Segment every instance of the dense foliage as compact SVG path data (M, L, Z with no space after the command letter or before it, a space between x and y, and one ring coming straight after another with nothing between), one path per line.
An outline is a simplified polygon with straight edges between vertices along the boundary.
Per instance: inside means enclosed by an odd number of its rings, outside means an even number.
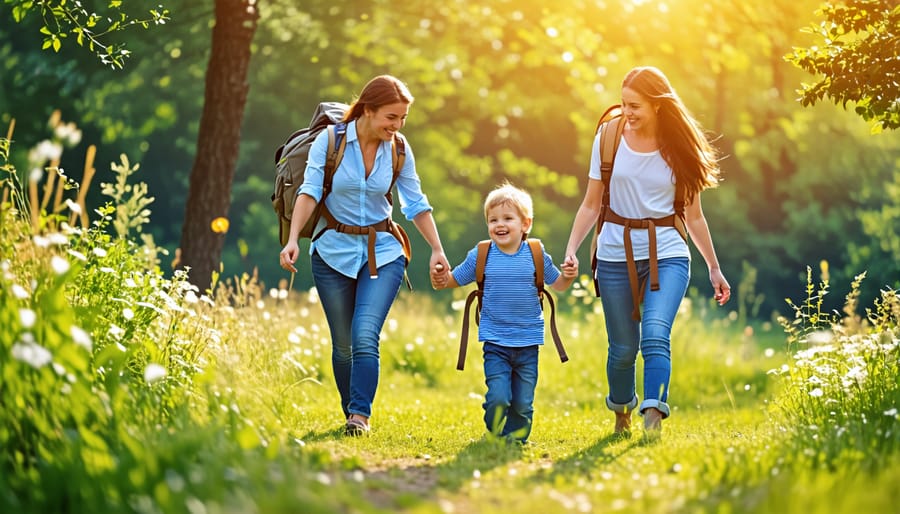
M813 105L826 97L844 106L851 102L856 104L855 110L863 119L873 122L873 132L900 128L900 60L897 56L900 51L900 4L890 0L850 0L836 4L829 2L822 5L818 12L822 20L805 29L816 36L813 46L794 49L789 57L790 61L816 77L815 83L803 84L801 92L801 105Z
M813 45L810 35L799 31L814 15L817 0L745 2L725 10L699 0L665 3L633 0L564 2L551 8L542 3L505 0L435 3L415 0L400 5L384 0L339 3L317 0L296 3L273 0L259 4L260 20L253 44L248 97L223 258L226 277L256 270L267 284L289 278L277 267L277 228L271 206L274 149L295 129L306 124L316 103L324 99L350 100L370 76L387 71L406 80L416 98L405 132L414 151L451 262L457 262L485 234L480 205L485 193L506 178L534 193L536 208L535 233L556 257L561 252L586 181L589 151L597 116L619 97L620 79L633 64L659 65L723 151L724 184L702 198L725 271L733 285L745 283L745 276L755 273L754 289L745 291L748 315L766 318L803 282L806 266L829 262L836 309L854 275L868 270L862 296L872 299L883 285L900 286L897 247L900 143L883 135L872 137L859 118L827 105L804 110L793 94L806 75L782 58L794 47ZM117 162L120 152L143 164L150 195L157 199L157 216L145 229L174 259L180 236L203 99L213 11L210 4L180 1L165 2L172 19L164 25L128 33L132 59L124 70L112 72L97 62L78 58L77 47L63 45L58 54L41 52L33 37L38 19L25 17L19 30L0 33L0 120L17 119L19 137L39 138L53 108L82 124L85 143L98 144L97 163ZM416 256L410 268L414 287L427 290L423 240L410 227ZM708 291L706 271L696 258L692 284L701 294ZM63 168L80 170L83 160L75 151L63 158ZM312 285L303 261L294 287ZM27 170L27 157L21 148L12 159Z

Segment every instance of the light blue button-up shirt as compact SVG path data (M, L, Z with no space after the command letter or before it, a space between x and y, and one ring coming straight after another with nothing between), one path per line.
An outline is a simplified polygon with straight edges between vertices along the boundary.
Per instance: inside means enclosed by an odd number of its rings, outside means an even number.
M365 169L354 120L348 123L346 134L347 142L342 160L333 177L331 192L325 200L325 205L336 220L347 225L366 226L379 222L392 215L392 207L385 197L391 182L393 173L393 159L390 141L382 141L377 150L373 168L369 177L365 178ZM368 261L367 248L368 236L341 233L334 230L327 230L310 245L310 254L315 250L327 264L340 273L355 279L360 270ZM402 213L409 221L424 212L433 210L422 190L411 147L406 143L406 158L396 183ZM324 170L328 143L327 131L323 130L316 138L311 146L303 183L297 194L307 194L319 203L323 193ZM403 255L402 247L395 237L387 232L378 232L375 247L376 264L381 267ZM323 216L314 233L318 233L326 224Z

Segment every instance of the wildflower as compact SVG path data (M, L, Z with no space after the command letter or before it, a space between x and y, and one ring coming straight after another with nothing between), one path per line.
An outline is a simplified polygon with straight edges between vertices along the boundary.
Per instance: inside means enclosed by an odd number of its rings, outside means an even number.
M149 363L145 369L144 376L145 380L149 385L165 377L167 374L165 367L155 363Z
M50 244L50 240L46 237L40 235L36 235L33 237L33 241L36 246L40 248L47 248Z
M72 325L70 328L70 332L72 336L75 343L90 352L92 349L92 340L89 334L85 331L79 327Z
M104 249L100 247L95 247L92 249L92 253L96 256L102 258L107 256L107 251Z
M23 300L29 298L29 293L21 286L17 284L13 284L11 289L14 296L18 299Z
M70 199L66 199L65 202L66 207L73 213L79 215L83 212L80 205Z
M29 181L32 182L39 182L43 177L43 170L39 168L34 168L30 171L29 176Z
M214 233L223 234L227 233L229 226L229 220L224 217L217 217L210 222L211 229Z
M28 364L37 369L39 369L52 361L52 354L45 348L32 341L27 342L18 342L14 344L11 350L12 355L15 359Z
M54 255L51 259L51 267L57 275L61 275L65 273L69 270L70 266L67 260L59 256Z
M122 312L123 317L127 320L131 320L133 319L135 314L133 310L129 308L125 308Z
M809 392L809 395L813 397L821 397L824 395L824 391L820 388L817 387Z
M23 328L29 329L35 325L37 315L34 310L28 309L20 309L19 314L20 322Z
M71 249L66 252L70 255L71 255L80 261L85 262L87 261L87 257L83 254L80 252Z
M115 339L120 339L124 335L125 331L120 327L112 323L109 328L108 334Z

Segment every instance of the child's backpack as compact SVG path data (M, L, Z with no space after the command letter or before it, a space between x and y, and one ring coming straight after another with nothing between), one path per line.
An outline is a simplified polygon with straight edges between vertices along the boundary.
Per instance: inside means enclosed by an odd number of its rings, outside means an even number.
M629 266L629 276L634 304L633 319L640 320L639 306L642 295L638 287L636 271L630 243L629 232L631 228L647 228L652 226L673 226L687 242L687 234L685 222L685 190L684 185L676 181L676 187L674 205L674 214L663 218L636 220L621 217L610 208L610 183L615 157L625 126L624 116L620 105L613 105L606 110L599 120L595 133L600 132L599 146L601 161L601 179L604 185L600 210L591 246L591 267L596 297L600 297L599 286L596 277L597 261L596 254L598 237L605 220L626 226L626 255ZM655 233L651 237L651 271L650 282L651 290L659 290L658 276L655 265Z
M477 251L475 279L477 288L468 294L465 305L457 367L458 370L463 370L467 351L469 321L470 305L477 300L475 318L476 324L480 323L481 300L483 296L484 286L484 272L491 242L489 239L478 242ZM530 237L527 241L532 254L535 270L535 282L542 309L544 297L548 300L551 311L550 322L551 334L562 363L569 360L556 327L555 304L552 296L544 287L544 264L543 253L540 240Z
M320 234L312 234L323 212L326 197L331 191L333 176L341 162L346 144L346 134L347 124L342 121L343 117L349 106L338 102L322 102L317 107L308 126L295 131L275 152L275 185L271 200L279 221L279 236L282 247L286 244L289 235L292 213L298 190L303 182L310 147L318 134L324 129L328 129L328 148L324 173L323 194L314 211L300 232L300 238L315 238ZM393 175L391 184L386 195L388 201L392 204L392 190L405 161L405 139L398 134L392 143L393 155ZM407 242L403 250L407 251L407 263L410 258Z

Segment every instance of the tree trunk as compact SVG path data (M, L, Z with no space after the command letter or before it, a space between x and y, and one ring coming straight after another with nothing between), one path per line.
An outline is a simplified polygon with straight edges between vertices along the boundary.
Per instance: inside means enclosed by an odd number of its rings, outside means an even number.
M232 182L239 151L240 131L249 86L247 78L251 52L251 42L257 26L258 14L255 0L215 0L215 23L212 33L211 53L206 75L204 106L200 123L194 163L191 173L181 238L179 268L189 267L189 281L204 291L210 287L212 272L218 270L225 233L213 231L212 221L221 217L227 218L230 205Z

